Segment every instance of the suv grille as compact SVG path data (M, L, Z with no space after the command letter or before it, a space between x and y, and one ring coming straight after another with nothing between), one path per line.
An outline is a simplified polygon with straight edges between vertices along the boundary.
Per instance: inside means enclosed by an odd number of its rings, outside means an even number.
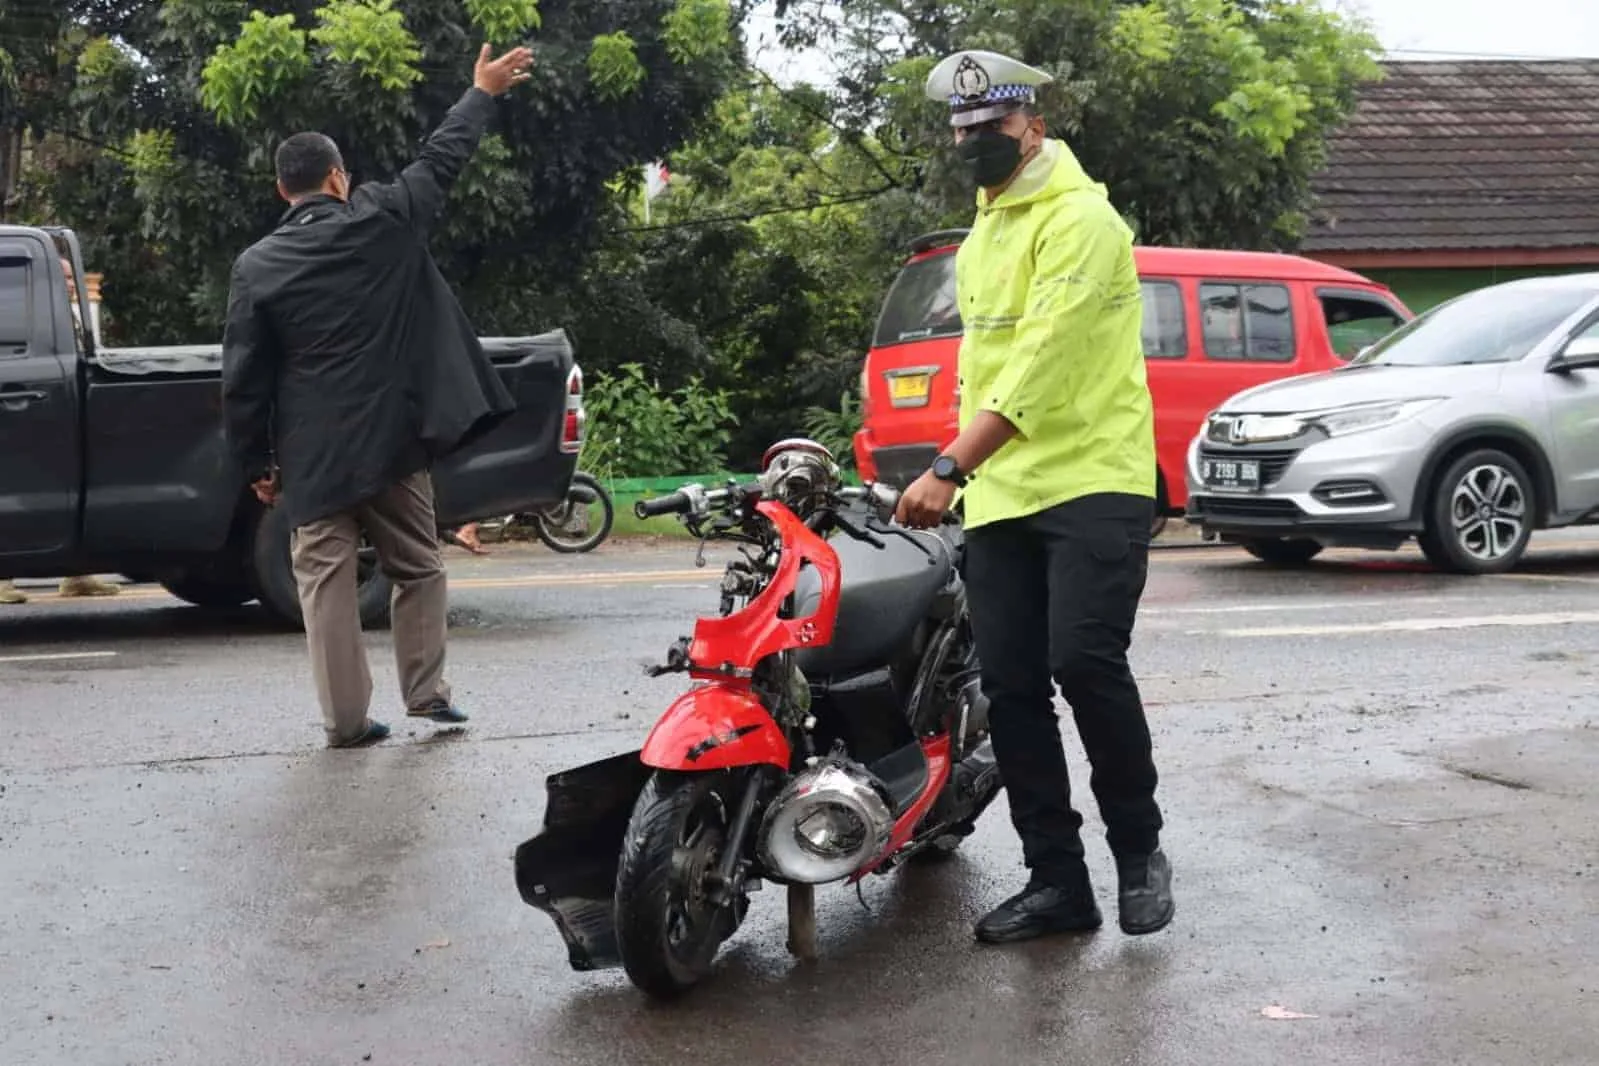
M1270 518L1297 518L1303 516L1303 512L1291 500L1270 498L1230 497L1212 497L1197 499L1189 509L1190 513L1202 516Z
M1232 460L1246 459L1261 462L1261 485L1269 487L1281 478L1288 467L1299 453L1300 449L1263 449L1257 450L1235 449L1224 449L1201 445L1200 453L1202 457L1213 459Z

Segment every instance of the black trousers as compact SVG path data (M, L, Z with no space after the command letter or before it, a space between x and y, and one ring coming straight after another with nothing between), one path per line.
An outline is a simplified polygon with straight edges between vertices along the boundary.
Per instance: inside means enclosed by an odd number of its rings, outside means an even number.
M1083 870L1082 816L1073 808L1052 680L1070 706L1091 767L1090 786L1106 826L1108 844L1115 855L1148 853L1156 847L1163 818L1154 797L1157 776L1142 699L1125 656L1146 580L1153 501L1133 495L1101 494L1083 497L1027 517L979 527L967 533L966 581L984 692L990 701L991 740L1027 865L1037 879L1063 885Z

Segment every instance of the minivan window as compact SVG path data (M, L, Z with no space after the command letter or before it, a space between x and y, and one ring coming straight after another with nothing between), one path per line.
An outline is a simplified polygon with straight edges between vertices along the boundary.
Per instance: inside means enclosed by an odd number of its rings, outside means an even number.
M1289 290L1281 285L1205 283L1200 286L1200 303L1206 355L1212 359L1278 362L1291 362L1295 354L1294 336Z
M1405 323L1405 317L1388 302L1377 296L1342 290L1321 289L1318 294L1332 349L1339 358L1348 360Z
M1146 358L1185 358L1187 351L1186 321L1181 290L1175 282L1161 280L1147 281L1141 283L1143 312L1142 339L1143 353Z
M874 345L880 347L960 334L962 330L956 292L955 255L949 252L909 264L901 271L888 292L875 330Z
M0 261L0 356L14 354L28 345L30 332L29 295L29 259L7 259Z
M1599 290L1579 287L1531 288L1518 286L1476 290L1433 308L1391 334L1352 361L1351 365L1440 366L1511 362L1523 358L1561 322L1599 296Z

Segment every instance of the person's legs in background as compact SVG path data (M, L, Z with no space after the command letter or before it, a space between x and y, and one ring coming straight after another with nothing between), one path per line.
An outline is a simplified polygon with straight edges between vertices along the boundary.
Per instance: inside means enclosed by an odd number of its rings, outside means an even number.
M430 473L421 471L398 482L360 507L360 518L377 551L383 570L395 584L391 622L399 681L408 716L449 723L465 722L468 716L452 706L451 691L444 677L447 633L447 575L440 548Z
M388 726L367 718L372 686L358 610L357 555L359 528L353 512L311 522L294 531L292 555L313 675L330 747L356 746L381 740L389 734Z
M62 578L57 593L63 597L89 597L118 595L121 590L119 586L104 581L92 574Z

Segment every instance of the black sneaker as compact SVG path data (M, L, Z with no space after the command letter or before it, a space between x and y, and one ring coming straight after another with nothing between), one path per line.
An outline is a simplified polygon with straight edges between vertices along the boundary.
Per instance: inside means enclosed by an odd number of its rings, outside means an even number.
M1118 859L1120 928L1129 935L1145 935L1159 931L1171 922L1175 913L1175 904L1171 890L1171 865L1163 852L1158 848L1147 856L1129 856Z
M1016 942L1056 933L1091 932L1101 928L1102 918L1085 870L1069 889L1033 878L1023 891L1002 903L976 924L975 933L979 941L992 944Z

